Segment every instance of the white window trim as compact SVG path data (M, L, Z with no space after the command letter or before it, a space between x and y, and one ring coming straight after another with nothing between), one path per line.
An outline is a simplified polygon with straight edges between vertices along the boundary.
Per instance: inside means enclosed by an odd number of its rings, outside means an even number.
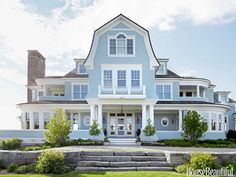
M172 83L156 83L155 86L155 92L157 99L157 100L166 101L173 100L173 87ZM162 86L166 85L170 85L170 87L171 95L170 93L171 98L169 99L164 99L166 98L160 99L158 98L157 91L156 89L157 85L164 85ZM164 95L164 91L163 89L163 93ZM163 88L164 90L164 87Z
M107 42L107 53L108 57L135 57L135 52L136 54L135 49L136 44L135 41L135 36L133 35L127 35L124 33L118 33L115 35L110 35L106 38L108 39ZM126 51L126 54L110 54L110 39L116 39L117 35L119 35L120 34L124 34L126 37L126 39L132 39L133 41L133 53L132 55L128 55ZM116 53L117 51L117 42L116 44ZM127 46L127 41L126 43L126 48Z
M118 83L117 72L119 70L126 70L126 88L130 88L129 87L133 90L139 90L137 89L139 88L132 88L131 85L131 71L134 70L139 70L140 72L140 88L141 90L143 86L142 75L142 65L138 64L123 65L109 64L102 64L101 67L101 76L102 76L101 80L101 84L102 90L107 91L105 90L109 91L113 89L113 87L118 88L117 81ZM112 88L104 88L104 70L112 70ZM120 88L118 89L122 89L124 88ZM123 69L118 69L121 68Z
M87 85L88 91L89 93L89 84L87 83L81 82L83 83L72 83L71 86L71 100L86 100L86 98L82 99L80 99L74 98L74 93L73 95L74 91L74 85ZM88 93L87 92L87 94L88 94Z
M166 75L167 73L167 66L166 62L164 63L160 63L160 66L163 65L163 69L164 73L158 73L158 69L156 73L158 75Z

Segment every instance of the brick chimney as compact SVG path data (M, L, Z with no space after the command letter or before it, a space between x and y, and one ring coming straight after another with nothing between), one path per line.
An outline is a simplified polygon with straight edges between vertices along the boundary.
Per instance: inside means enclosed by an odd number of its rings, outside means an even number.
M45 76L45 59L42 55L41 53L40 53L36 50L28 50L28 67L27 84L28 86L32 86L36 85L36 83L35 79L40 78L46 77ZM28 87L27 92L27 98L28 102L32 102L32 89L31 91Z

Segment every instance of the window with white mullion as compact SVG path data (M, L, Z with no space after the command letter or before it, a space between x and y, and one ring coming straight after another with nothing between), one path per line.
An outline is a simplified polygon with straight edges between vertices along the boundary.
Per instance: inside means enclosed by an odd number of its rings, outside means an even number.
M127 44L125 43L127 43L126 38L124 35L118 35L117 40L117 54L122 54L120 55L125 54L127 54L126 48Z
M85 99L87 95L88 91L88 85L84 84L76 84L74 85L73 86L73 98L76 99Z
M87 95L88 91L88 85L81 85L81 99L85 99Z
M156 87L156 92L158 99L163 100L170 100L171 98L171 85L169 84L157 84Z
M110 39L109 41L110 53L111 55L115 55L116 53L116 39Z
M82 74L87 74L86 67L85 69L84 65L80 64L79 67L79 73Z
M126 71L124 70L118 70L117 73L117 84L118 88L125 88L126 86Z
M163 89L163 85L156 85L156 92L158 99L164 99Z
M127 39L127 54L129 55L133 55L134 51L133 50L133 39Z
M140 86L140 71L138 70L132 70L131 73L131 86L134 88L139 88Z
M104 70L103 76L104 78L103 82L104 80L104 88L111 88L112 86L112 70Z

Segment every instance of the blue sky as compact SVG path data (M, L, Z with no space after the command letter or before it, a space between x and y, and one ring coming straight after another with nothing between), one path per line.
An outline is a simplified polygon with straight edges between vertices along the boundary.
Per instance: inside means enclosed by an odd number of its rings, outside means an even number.
M26 101L26 69L27 49L38 49L47 59L47 75L63 75L74 67L73 58L86 57L91 43L93 31L118 14L122 13L150 31L153 46L158 57L170 58L169 64L169 68L181 75L202 77L210 79L216 86L216 90L232 90L231 97L236 99L236 84L235 80L236 72L235 68L236 64L236 0L180 0L176 1L150 0L149 4L144 0L39 0L2 0L0 3L0 19L1 23L0 34L0 99L1 97L0 108L1 114L0 129L10 129L19 128L19 122L16 118L19 112L14 104Z

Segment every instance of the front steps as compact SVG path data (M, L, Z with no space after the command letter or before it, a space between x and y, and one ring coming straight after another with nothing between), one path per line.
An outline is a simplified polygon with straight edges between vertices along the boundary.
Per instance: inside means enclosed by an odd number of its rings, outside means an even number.
M136 138L110 138L108 139L110 143L110 145L136 145Z
M170 171L174 170L173 169L169 163L167 162L165 154L161 152L81 152L79 161L75 170L78 171L134 171L139 170L137 171L143 170L141 171L147 170Z

